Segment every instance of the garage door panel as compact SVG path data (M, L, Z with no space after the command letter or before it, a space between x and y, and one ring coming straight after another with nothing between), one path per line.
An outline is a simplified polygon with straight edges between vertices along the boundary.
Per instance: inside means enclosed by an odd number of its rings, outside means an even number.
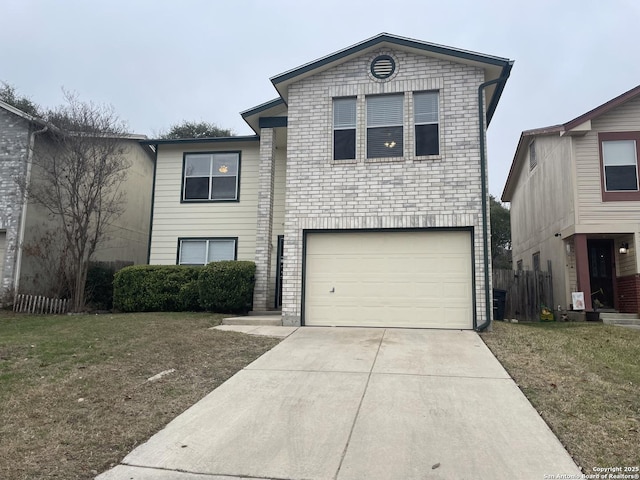
M305 267L305 325L319 325L385 326L437 328L472 328L472 291L471 234L465 231L361 232L308 234Z

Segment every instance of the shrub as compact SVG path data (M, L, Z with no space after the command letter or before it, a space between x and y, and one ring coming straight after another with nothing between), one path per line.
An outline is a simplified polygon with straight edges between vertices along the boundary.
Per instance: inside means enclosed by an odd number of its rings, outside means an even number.
M172 265L168 266L154 265L140 265L125 268L116 273L114 280L114 295L113 302L114 308L127 312L140 311L183 311L200 309L197 294L197 280L202 267Z
M224 313L245 313L251 310L252 305L256 266L254 262L244 261L221 261L211 263L205 266L200 272L198 280L200 305L207 310Z

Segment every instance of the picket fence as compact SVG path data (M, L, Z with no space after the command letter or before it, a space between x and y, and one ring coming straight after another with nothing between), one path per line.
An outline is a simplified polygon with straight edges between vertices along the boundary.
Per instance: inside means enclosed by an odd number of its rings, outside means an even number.
M69 299L63 299L49 298L42 296L22 294L18 294L14 302L13 311L17 313L44 314L63 314L67 313L69 306Z

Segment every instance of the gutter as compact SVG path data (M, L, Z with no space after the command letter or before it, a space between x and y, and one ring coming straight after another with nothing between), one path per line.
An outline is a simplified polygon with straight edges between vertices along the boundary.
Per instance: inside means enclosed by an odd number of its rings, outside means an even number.
M485 321L483 324L476 326L475 330L481 332L485 330L491 325L492 317L492 307L490 303L491 296L489 286L489 238L487 212L487 166L484 121L484 89L489 86L501 82L505 82L509 76L510 69L500 75L499 78L482 83L478 88L478 104L480 147L481 184L482 206L482 224L483 246L484 275L485 297Z
M35 136L44 133L48 131L48 126L44 126L42 129L30 132L28 156L27 157L27 169L25 181L25 190L23 194L22 210L17 241L17 252L13 283L14 295L18 294L22 260L22 254L24 237L26 226L28 199L28 195L27 190L30 183L34 149L35 145Z

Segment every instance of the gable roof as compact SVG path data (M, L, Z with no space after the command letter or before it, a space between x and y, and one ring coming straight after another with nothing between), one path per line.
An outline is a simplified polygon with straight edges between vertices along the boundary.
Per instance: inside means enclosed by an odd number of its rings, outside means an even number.
M36 123L40 125L45 125L45 122L41 119L33 116L17 108L12 105L0 100L0 107L20 117L29 122Z
M471 65L476 66L485 70L485 80L491 80L501 78L500 82L487 88L487 123L488 125L493 115L511 70L513 62L506 58L498 57L407 38L385 33L381 33L373 37L341 50L293 69L272 77L271 81L283 100L287 102L289 85L304 78L336 66L364 53L383 47L392 47L402 50Z
M640 95L640 84L630 90L563 124L523 131L521 134L514 156L501 198L502 202L510 202L516 186L516 180L521 170L524 160L523 152L525 144L528 145L534 137L545 135L560 135L558 136L570 135L573 130L596 118L633 99ZM579 129L577 133L586 133L587 130Z

